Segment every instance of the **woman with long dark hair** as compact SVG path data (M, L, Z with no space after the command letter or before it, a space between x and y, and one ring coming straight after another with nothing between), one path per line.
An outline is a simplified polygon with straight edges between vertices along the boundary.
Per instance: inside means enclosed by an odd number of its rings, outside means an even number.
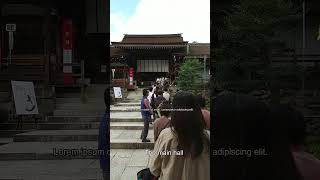
M290 150L290 146L286 138L288 134L286 133L287 126L277 111L272 108L270 109L267 105L253 97L239 94L228 93L219 96L213 101L212 121L214 130L212 135L213 139L212 150L213 157L211 162L212 172L211 177L216 180L301 180L301 177L297 169L292 155Z
M174 96L172 107L172 114L169 128L162 130L155 144L154 150L152 153L151 162L149 167L152 174L162 180L192 180L197 179L206 180L210 180L210 159L209 151L210 141L209 132L205 130L205 124L200 107L196 100L195 96L192 93L180 91Z

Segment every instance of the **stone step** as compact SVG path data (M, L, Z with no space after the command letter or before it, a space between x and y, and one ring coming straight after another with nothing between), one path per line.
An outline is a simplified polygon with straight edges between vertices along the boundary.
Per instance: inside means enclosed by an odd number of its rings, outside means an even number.
M74 142L93 141L97 142L98 138L98 130L94 130L88 129L90 130L39 130L31 132L26 133L18 134L14 137L14 142L70 142ZM149 130L148 138L152 141L149 143L142 143L140 138L141 130L112 130L111 128L110 133L111 131L110 138L111 138L110 143L111 149L140 149L153 148L154 144L153 139L153 130Z
M81 92L75 92L73 93L57 93L56 96L58 98L76 98L81 97ZM104 92L94 91L90 92L87 92L85 93L86 97L91 98L103 98L104 96Z
M99 122L77 122L69 123L62 122L58 123L36 123L38 124L32 123L23 123L22 125L22 129L30 129L47 130L68 130L87 129L98 129L99 127ZM11 129L12 129L16 128L16 124L14 123L6 123L5 126Z
M98 139L98 129L88 129L84 130L39 130L31 132L24 133L18 134L14 136L14 142L43 142L64 141L97 141Z
M104 105L98 105L92 106L94 105L90 106L86 105L83 106L79 105L81 106L77 105L79 106L56 106L55 110L60 110L77 111L90 111L88 112L94 111L105 112L106 109Z
M89 102L84 104L82 103L56 103L56 108L79 108L88 107L97 108L101 108L105 109L106 108L104 102Z
M110 133L110 143L111 149L153 149L154 143L154 138L153 129L149 130L147 138L151 140L151 142L147 143L142 143L140 137L142 131L140 130L112 130L111 128Z
M140 106L140 102L122 102L114 104L114 106Z
M0 161L9 160L46 160L79 159L97 159L99 154L108 153L108 152L99 151L97 148L97 141L83 141L81 142L16 142L0 146Z
M81 123L75 122L77 123L39 123L38 125L30 124L31 125L30 128L34 127L40 130L72 130L91 129L98 129L100 124L100 122L87 122ZM115 129L134 130L142 130L144 126L143 123L144 122L110 122L110 129ZM151 129L154 127L151 125L148 127Z
M43 122L35 124L36 123L22 123L21 129L24 130L34 129L43 130L71 130L92 129L98 129L99 127L100 122L99 121L93 122L82 121L82 122L75 121L73 122ZM114 122L110 122L110 129L135 130L142 130L144 126L144 125L141 119L138 120L140 121L134 122L125 121L121 122L118 121ZM8 129L15 129L16 127L16 123L4 123L2 128L0 129L4 129L4 127ZM149 125L149 128L152 129L154 125ZM18 131L19 134L22 131Z
M8 138L0 138L0 146L5 144L12 143L13 142L13 138L12 138L6 137Z
M102 116L86 116L81 117L77 116L59 116L53 117L55 116L52 116L48 117L48 122L56 123L61 122L70 123L75 122L75 123L96 122L100 122ZM142 120L141 116L136 118L119 117L115 117L111 118L111 122L142 122Z
M110 106L110 112L139 112L141 111L140 106Z
M77 122L81 123L90 122L100 122L102 115L100 116L48 116L42 120L38 121L38 123L51 123L66 122L64 123L73 122ZM25 119L27 120L23 120L20 122L25 123L33 124L36 123L32 120L29 120ZM19 121L17 120L11 120L6 123L16 123Z
M138 118L142 119L141 114L141 112L112 112L110 115L111 120L113 118L118 118L133 119L138 119Z
M34 129L22 130L8 129L6 130L1 130L0 133L0 137L5 138L9 138L15 136L16 134L25 133L31 131L35 130Z
M58 122L73 123L80 122L78 123L95 122L100 122L100 121L103 116L80 116L74 115L76 116L48 116L47 118L47 122L58 123Z
M0 179L5 180L51 180L103 180L101 170L99 166L99 160L95 159L75 159L73 160L35 160L13 161L0 161Z
M7 99L10 95L10 93L8 92L0 92L0 99Z
M153 149L154 147L154 142L143 143L140 139L138 139L134 141L124 140L119 139L117 140L112 140L110 141L111 145L110 149Z
M110 129L113 130L143 130L144 126L144 123L142 122L111 122L110 125ZM149 129L153 129L153 125L149 125Z
M139 118L129 118L131 119L127 118L111 118L111 122L143 122L141 117Z
M77 116L81 117L82 116L100 116L102 117L105 111L103 110L97 110L93 109L85 110L63 110L57 109L59 110L54 110L53 115L56 116Z
M57 104L66 103L73 103L80 104L99 103L103 103L104 105L104 101L103 97L99 98L88 98L86 103L83 103L80 97L79 95L79 97L67 98L56 98L56 102Z

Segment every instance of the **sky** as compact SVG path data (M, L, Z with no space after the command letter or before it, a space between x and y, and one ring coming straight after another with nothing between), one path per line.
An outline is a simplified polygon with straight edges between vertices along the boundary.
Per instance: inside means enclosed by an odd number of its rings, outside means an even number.
M111 32L110 36L111 42L121 41L123 37L123 34L174 34L181 33L185 41L193 42L194 41L201 43L210 43L210 0L111 0L110 3L111 9L110 18Z

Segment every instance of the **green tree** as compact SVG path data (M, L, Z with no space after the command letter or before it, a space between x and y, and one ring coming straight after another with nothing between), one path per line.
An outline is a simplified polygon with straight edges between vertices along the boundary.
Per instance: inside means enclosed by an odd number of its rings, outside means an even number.
M201 62L198 61L200 60L194 59L185 59L185 62L181 65L177 79L177 86L179 90L188 91L198 94L202 89L204 84L203 85L202 75L203 67Z
M294 77L299 77L301 68L294 64L278 68L273 68L272 58L272 54L276 52L283 52L286 48L285 41L282 37L283 33L289 33L296 26L298 18L297 9L294 4L286 0L259 0L255 1L247 0L241 0L238 4L234 5L232 11L225 16L222 27L217 30L217 38L220 44L212 52L215 62L213 62L215 69L213 81L214 86L225 89L240 90L249 91L258 88L263 88L268 89L274 92L274 98L281 87L281 83L277 77L291 75L295 73ZM299 78L290 81L297 84L301 83Z

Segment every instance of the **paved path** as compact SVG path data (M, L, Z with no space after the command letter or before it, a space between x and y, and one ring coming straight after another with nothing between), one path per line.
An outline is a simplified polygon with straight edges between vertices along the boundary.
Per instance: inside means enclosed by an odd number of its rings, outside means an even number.
M149 159L149 155L147 151L145 150L140 149L136 150L121 149L117 150L111 150L111 180L132 180L136 179L137 175L136 177L137 172L146 167L148 163Z
M148 138L152 141L149 143L142 143L140 138L141 132L143 128L143 122L141 117L140 108L140 99L142 95L142 90L138 89L137 91L129 91L128 98L132 101L123 103L118 103L110 107L111 113L111 119L112 123L110 124L111 132L110 130L111 152L111 180L132 180L137 178L137 172L147 167L150 158L147 150L153 149L154 143L153 132L153 128L151 124L149 131Z

